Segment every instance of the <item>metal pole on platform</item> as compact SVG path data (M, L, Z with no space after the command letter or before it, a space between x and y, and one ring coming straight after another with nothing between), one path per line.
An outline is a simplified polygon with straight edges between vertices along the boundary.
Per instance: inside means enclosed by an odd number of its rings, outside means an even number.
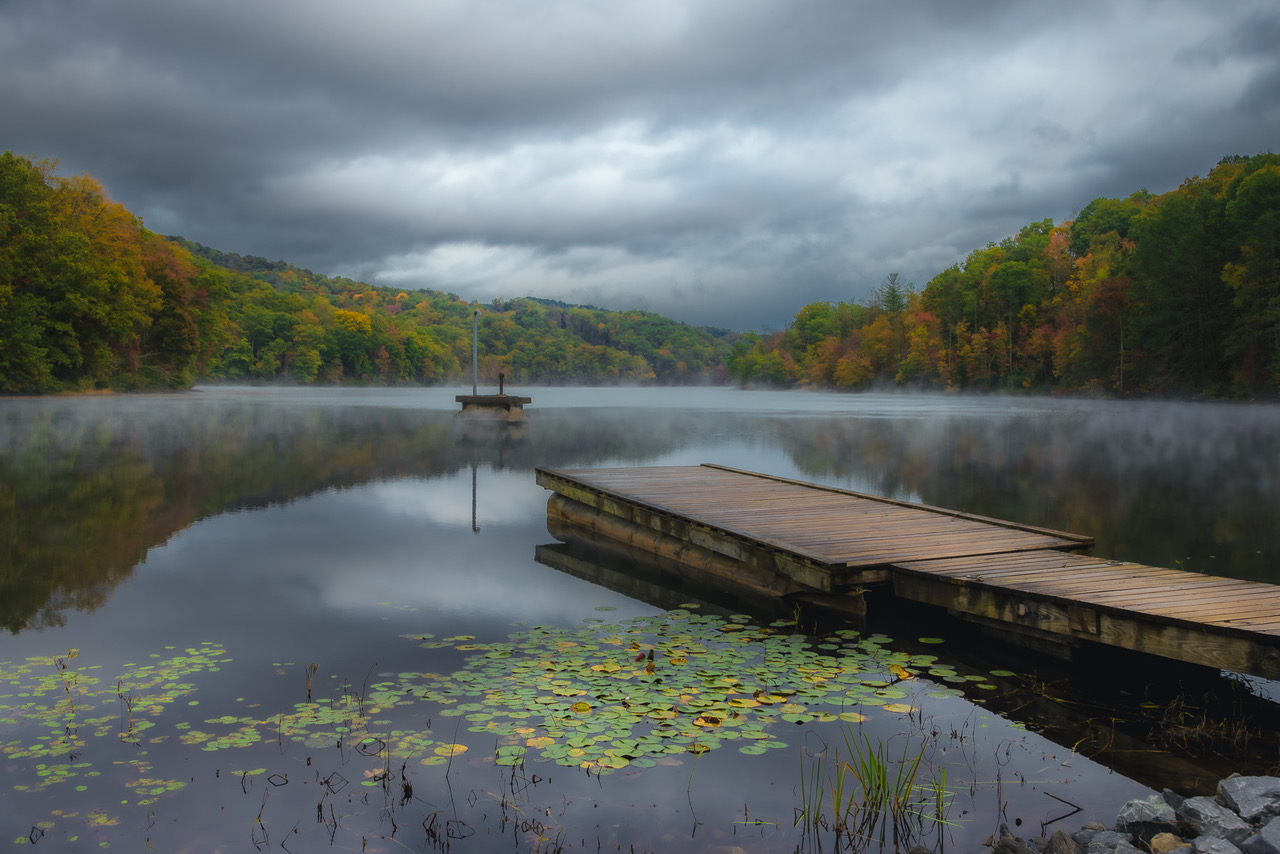
M478 318L479 312L478 308L473 311L473 396L478 395Z

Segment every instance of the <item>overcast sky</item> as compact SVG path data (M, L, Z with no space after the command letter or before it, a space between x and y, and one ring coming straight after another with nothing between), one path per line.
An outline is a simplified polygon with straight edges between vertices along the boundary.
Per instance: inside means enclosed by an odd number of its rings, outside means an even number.
M0 0L0 148L58 160L62 174L89 173L156 232L378 284L442 289L475 300L532 295L617 309L646 308L684 321L741 329L781 329L806 302L863 298L892 271L922 288L937 272L1036 219L1063 220L1095 197L1166 191L1230 155L1280 149L1280 11L1274 0L1078 0L1068 3L938 0L690 0L361 0Z

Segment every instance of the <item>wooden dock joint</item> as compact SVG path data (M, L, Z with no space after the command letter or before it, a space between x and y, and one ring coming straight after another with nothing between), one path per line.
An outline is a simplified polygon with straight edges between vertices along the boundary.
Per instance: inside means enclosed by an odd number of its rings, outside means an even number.
M1080 605L1067 605L1067 625L1070 631L1095 636L1099 635L1099 618L1096 610Z

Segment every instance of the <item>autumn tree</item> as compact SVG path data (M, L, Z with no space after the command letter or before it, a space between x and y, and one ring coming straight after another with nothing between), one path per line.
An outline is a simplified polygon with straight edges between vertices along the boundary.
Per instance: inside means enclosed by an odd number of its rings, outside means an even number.
M1226 218L1239 244L1239 257L1224 265L1222 279L1233 293L1233 303L1241 311L1227 343L1228 351L1236 358L1236 382L1243 392L1256 393L1267 384L1273 389L1280 388L1280 156L1258 157L1227 189Z
M1236 322L1235 294L1223 280L1224 267L1239 253L1239 243L1232 240L1226 213L1225 186L1242 171L1240 162L1223 162L1205 178L1194 178L1148 203L1133 223L1134 246L1128 267L1133 280L1132 297L1136 309L1130 346L1135 351L1135 374L1144 389L1157 392L1205 392L1221 395L1231 384L1224 339Z

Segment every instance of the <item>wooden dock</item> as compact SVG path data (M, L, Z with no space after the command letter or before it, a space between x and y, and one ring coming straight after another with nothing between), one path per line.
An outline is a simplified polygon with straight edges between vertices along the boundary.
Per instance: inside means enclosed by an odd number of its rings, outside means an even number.
M1280 586L1107 560L1071 553L1093 544L1089 537L718 466L699 466L537 470L537 482L555 493L547 507L553 534L574 528L781 596L853 597L869 587L891 588L895 596L939 607L986 628L1015 634L1026 644L1061 654L1083 643L1103 643L1272 679L1280 678Z

